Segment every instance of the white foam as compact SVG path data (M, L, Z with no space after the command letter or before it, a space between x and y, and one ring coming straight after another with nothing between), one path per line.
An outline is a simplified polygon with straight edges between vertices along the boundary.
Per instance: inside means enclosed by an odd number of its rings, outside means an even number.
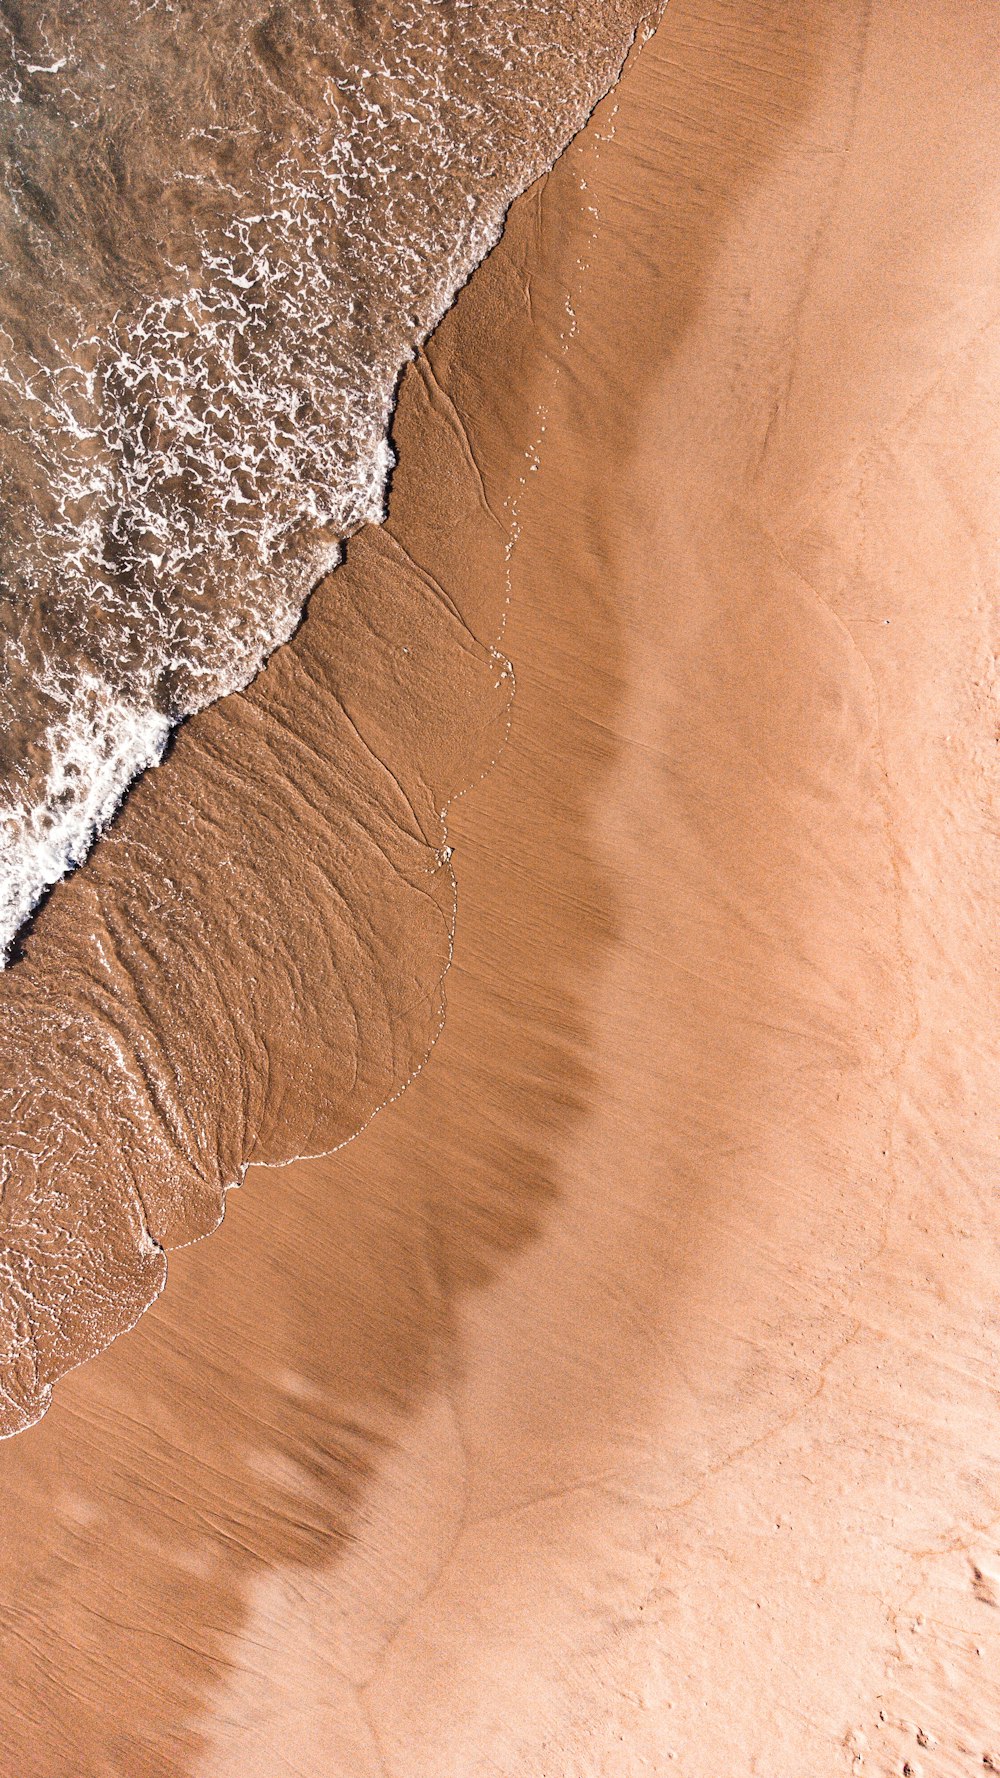
M82 859L136 774L161 757L171 724L246 684L296 625L310 587L336 558L339 539L382 516L392 459L388 433L398 373L498 236L507 207L582 121L586 104L567 82L565 115L533 108L531 57L561 56L544 27L525 69L522 133L486 193L475 196L449 114L448 58L457 54L447 17L430 8L423 23L441 32L440 53L411 57L403 34L393 43L392 64L377 56L326 87L307 113L296 105L291 145L260 156L252 195L223 184L214 164L176 177L192 183L193 250L182 264L166 264L161 294L120 310L100 329L46 342L44 363L29 346L11 350L0 369L15 418L17 445L30 467L19 521L26 533L16 567L28 634L43 636L45 659L19 666L45 688L30 741L48 760L43 796L32 806L20 782L0 816L0 959L6 959L15 933L49 885ZM419 146L420 202L399 175L400 131ZM511 43L499 14L496 43L479 37L475 49L509 72ZM490 80L477 77L472 110L484 144L490 139ZM228 220L219 221L219 190L233 201ZM53 51L50 74L64 63Z
M161 758L170 730L170 723L158 713L130 706L93 674L80 676L70 708L45 736L50 762L42 794L37 801L8 802L0 807L0 957L6 963L13 938L36 904L41 892L82 859L96 835L110 819L131 779Z

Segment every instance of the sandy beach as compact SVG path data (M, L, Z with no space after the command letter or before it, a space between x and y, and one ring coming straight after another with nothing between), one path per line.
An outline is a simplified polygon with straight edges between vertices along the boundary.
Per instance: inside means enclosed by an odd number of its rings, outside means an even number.
M982 4L676 0L556 168L515 203L502 239L403 378L387 525L363 529L254 687L193 718L84 866L46 904L5 992L46 997L71 950L94 1017L103 1004L90 933L113 933L136 1053L177 1094L176 1155L136 1173L143 1127L120 1139L170 1263L166 1286L133 1330L59 1382L46 1417L1 1445L2 1770L13 1778L711 1778L965 1775L1000 1768L1000 1354L996 1137L996 609L1000 471L995 14ZM91 1226L95 1300L116 1266L134 1319L161 1281L159 1251L138 1258L122 1212ZM166 870L196 911L144 951L128 908ZM189 977L174 969L217 881L231 883ZM193 1158L181 1124L197 1111L213 1134ZM251 1161L214 1234L221 1186Z

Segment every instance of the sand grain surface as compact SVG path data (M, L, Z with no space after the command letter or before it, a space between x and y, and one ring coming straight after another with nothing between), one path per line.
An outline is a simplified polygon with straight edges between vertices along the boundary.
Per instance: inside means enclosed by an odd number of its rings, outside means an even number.
M420 1077L354 1142L328 1158L249 1173L213 1240L172 1256L170 1286L133 1334L67 1380L44 1422L2 1448L6 1767L21 1778L426 1778L896 1774L957 1778L1000 1766L1000 1529L995 1122L995 623L1000 472L995 23L990 6L673 0L661 26L556 170L516 205L507 232L405 382L389 528L357 543L341 612L398 611L398 587L434 585L431 609L462 614L486 764L502 737L506 697L480 695L498 619L518 678L511 737L497 765L448 815L460 912L443 1035ZM310 1108L309 1047L260 1141L277 1145ZM438 706L437 759L472 757L454 702ZM291 1022L269 1041L299 1055Z

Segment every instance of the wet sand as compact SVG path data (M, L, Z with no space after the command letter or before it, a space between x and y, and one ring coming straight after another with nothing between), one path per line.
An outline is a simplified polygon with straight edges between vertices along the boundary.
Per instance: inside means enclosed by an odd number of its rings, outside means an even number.
M212 1239L171 1255L168 1287L134 1332L62 1383L46 1420L2 1447L6 1766L27 1778L452 1775L911 1773L940 1778L1000 1765L995 1138L995 605L1000 363L990 9L946 4L800 9L673 0L662 25L556 171L529 195L403 388L389 528L358 540L338 612L364 611L413 573L477 640L469 671L491 672L488 640L510 594L503 645L517 671L512 731L498 764L447 816L460 904L444 1029L424 1071L356 1140L327 1158L249 1172ZM307 1126L318 1064L288 1015L268 1029L275 1074L291 1083L260 1125L264 1155ZM506 699L441 711L427 785L483 768L500 740ZM431 1028L436 974L420 962L422 1021ZM413 955L447 938L437 910Z

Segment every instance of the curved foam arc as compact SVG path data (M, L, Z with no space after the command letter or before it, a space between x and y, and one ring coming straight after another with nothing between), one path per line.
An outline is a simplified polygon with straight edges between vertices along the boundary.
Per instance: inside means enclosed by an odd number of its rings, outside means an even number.
M0 964L6 961L11 944L45 889L83 859L94 835L110 821L125 788L137 774L161 761L171 724L155 710L142 709L120 699L95 675L83 674L67 711L54 723L47 736L49 761L43 796L38 802L0 809L0 853L11 861L0 874Z

